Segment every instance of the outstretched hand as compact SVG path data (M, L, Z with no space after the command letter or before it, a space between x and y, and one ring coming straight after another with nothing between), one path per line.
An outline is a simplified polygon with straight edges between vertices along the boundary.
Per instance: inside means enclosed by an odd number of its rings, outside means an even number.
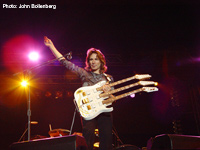
M52 41L50 39L45 36L44 37L44 44L49 47L54 46Z

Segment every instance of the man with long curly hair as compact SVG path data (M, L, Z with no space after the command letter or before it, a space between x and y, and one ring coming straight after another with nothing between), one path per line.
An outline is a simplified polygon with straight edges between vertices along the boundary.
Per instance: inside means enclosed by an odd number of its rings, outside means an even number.
M91 86L101 81L113 82L113 78L109 75L104 73L107 71L106 61L105 57L101 52L101 51L95 48L92 48L88 49L85 63L86 65L85 69L82 68L77 66L71 62L65 59L61 53L56 49L52 41L46 37L45 36L44 42L46 46L48 46L56 58L68 69L72 71L76 72L82 81L82 86ZM86 119L82 118L83 134L83 135L86 140L87 145L89 150L93 150L93 147L95 135L94 132L95 132L95 128L98 127L99 133L99 143L100 141L99 149L102 150L112 150L112 114L109 112L105 112L107 113L102 113L93 119L89 120L84 120ZM103 86L103 91L106 92L110 91L113 88L106 84L104 85Z

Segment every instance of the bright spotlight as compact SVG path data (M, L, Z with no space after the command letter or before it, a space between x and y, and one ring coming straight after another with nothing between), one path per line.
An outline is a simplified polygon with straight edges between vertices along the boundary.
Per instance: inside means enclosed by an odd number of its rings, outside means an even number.
M37 61L39 58L39 54L36 52L31 52L29 55L29 59L33 61Z
M22 81L21 84L22 86L26 87L28 84L28 82L26 81Z
M154 85L157 86L158 86L158 82L155 82Z

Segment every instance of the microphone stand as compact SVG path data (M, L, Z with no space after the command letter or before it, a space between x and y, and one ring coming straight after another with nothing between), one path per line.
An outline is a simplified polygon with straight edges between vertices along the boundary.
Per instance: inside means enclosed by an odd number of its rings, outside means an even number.
M74 113L71 125L69 136L70 134L71 136L72 132L75 119L76 111L76 106L74 112Z
M30 90L30 84L28 84L28 104L27 102L28 108L27 112L28 120L28 141L30 141L31 129L31 103ZM28 79L30 79L31 71L32 70L28 71Z
M19 142L20 142L22 138L23 138L27 131L28 129L27 124L26 122L25 129L25 130L22 135L18 141ZM38 122L32 121L29 123L34 124L38 124Z
M19 143L21 140L24 136L28 129L27 127L18 141Z
M116 138L117 142L116 144L118 145L115 145L115 148L119 146L119 144L120 142L123 146L123 143L119 137L117 132L114 126L113 127L112 131L115 136L117 139Z
M36 69L41 68L39 67L45 66L56 61L56 60L60 60L59 59L67 57L67 59L71 59L72 58L71 54L73 53L71 52L68 53L61 57L51 60L48 61L43 63L30 68L30 69L23 70L22 72L19 72L12 75L15 76L23 73L27 73L28 79L30 79L31 72ZM28 93L27 108L28 124L28 129L27 127L28 133L28 141L30 141L31 129L31 99L30 92L31 94L30 90L31 92L30 88L30 84L28 87Z

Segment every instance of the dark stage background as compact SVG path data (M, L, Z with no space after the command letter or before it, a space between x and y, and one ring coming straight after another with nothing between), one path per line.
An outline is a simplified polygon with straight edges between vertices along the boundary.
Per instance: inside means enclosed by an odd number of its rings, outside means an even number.
M107 73L113 75L115 81L135 75L147 73L152 75L151 79L158 82L159 91L154 93L144 93L136 94L135 98L128 97L120 100L113 104L114 108L113 114L114 126L124 144L131 144L140 147L145 147L148 139L160 134L169 134L200 135L200 89L199 85L200 45L200 13L199 4L187 1L165 2L140 2L136 1L132 2L125 1L103 2L91 2L39 1L35 2L25 1L12 2L4 1L0 5L41 4L56 5L56 9L44 8L40 9L28 8L23 9L17 8L1 8L1 22L0 26L1 34L0 44L1 48L0 77L1 75L0 88L0 119L1 139L0 141L1 149L7 149L11 143L17 142L26 128L27 118L27 92L17 84L21 79L23 75L18 73L29 68L45 62L54 58L50 51L43 43L43 37L48 36L63 54L73 51L73 58L71 61L83 68L87 49L91 47L95 47L101 50L105 55L107 59L108 71ZM41 67L32 71L31 82L31 107L32 113L31 120L38 121L38 125L32 125L31 130L32 137L37 136L48 136L49 124L55 129L70 129L75 107L73 101L73 92L81 86L80 81L75 74L67 70L57 62ZM31 49L38 50L41 56L40 61L34 63L28 60L26 56ZM73 132L82 132L81 123L79 115L76 115ZM60 98L56 98L55 91L61 91L64 95ZM44 96L48 90L52 94L50 97Z

